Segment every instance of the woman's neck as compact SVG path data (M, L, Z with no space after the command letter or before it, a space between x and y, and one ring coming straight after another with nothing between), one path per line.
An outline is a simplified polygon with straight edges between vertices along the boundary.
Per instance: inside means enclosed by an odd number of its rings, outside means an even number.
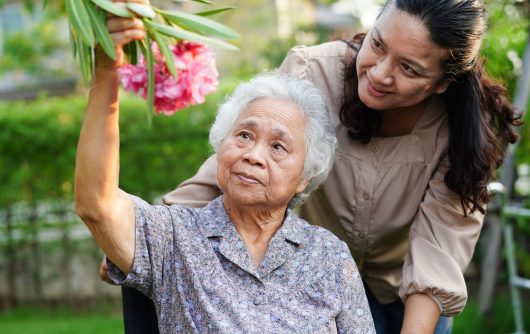
M283 222L287 208L286 206L275 208L265 207L255 207L245 206L235 205L230 200L225 197L223 201L224 206L231 220L246 246L253 262L256 268L260 268L259 267L271 240L275 234L280 228Z
M382 120L381 127L375 131L375 136L380 137L393 137L407 135L411 133L419 119L425 110L430 100L431 99L427 99L414 106L393 109L383 110L380 113Z

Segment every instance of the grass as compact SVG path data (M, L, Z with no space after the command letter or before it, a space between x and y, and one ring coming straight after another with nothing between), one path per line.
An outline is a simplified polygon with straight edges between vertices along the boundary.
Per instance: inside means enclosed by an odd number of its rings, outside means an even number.
M63 306L52 309L48 308L31 306L19 307L13 310L0 314L0 333L5 334L23 334L27 333L36 334L91 334L95 333L102 334L110 334L123 333L123 322L120 308L115 306L104 305L98 306L96 310L92 308L81 311L76 311Z
M123 325L120 305L106 303L95 307L91 306L76 307L77 310L63 306L53 308L47 307L25 306L18 307L13 310L0 314L0 333L5 334L91 334L95 333L102 334L112 334L123 333ZM471 298L463 312L454 319L453 333L457 334L462 333L470 334L489 333L513 333L515 329L512 312L509 289L498 287L490 313L484 316L479 314L479 304L475 293L470 291ZM524 309L525 329L530 333L530 304L526 303ZM522 291L522 302L530 300L530 291Z

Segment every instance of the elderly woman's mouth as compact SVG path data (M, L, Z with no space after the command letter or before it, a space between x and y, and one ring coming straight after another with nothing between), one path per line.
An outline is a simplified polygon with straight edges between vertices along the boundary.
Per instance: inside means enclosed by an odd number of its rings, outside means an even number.
M249 174L243 173L236 173L237 177L244 183L249 184L257 184L261 183L257 178Z

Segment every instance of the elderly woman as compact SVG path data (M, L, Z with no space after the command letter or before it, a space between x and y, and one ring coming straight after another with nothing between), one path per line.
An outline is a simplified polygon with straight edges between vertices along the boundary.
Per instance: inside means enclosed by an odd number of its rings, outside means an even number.
M116 282L138 289L154 301L161 333L370 333L375 331L360 276L346 244L322 228L310 225L296 216L288 208L299 204L325 179L332 164L337 141L327 113L325 103L318 89L308 82L277 73L262 75L238 87L233 95L221 106L210 134L210 142L217 153L218 183L224 194L201 210L180 206L153 206L119 189L119 140L118 79L116 69L123 60L122 46L140 35L113 34L119 56L117 61L111 61L101 51L97 55L95 76L79 141L76 165L75 186L76 211L86 224L109 260L109 274Z

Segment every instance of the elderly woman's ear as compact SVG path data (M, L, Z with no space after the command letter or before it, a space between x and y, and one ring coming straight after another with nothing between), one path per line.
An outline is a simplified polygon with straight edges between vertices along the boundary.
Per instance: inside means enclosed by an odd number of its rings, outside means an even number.
M303 193L307 188L309 184L309 180L302 178L296 190L296 193L297 195Z

